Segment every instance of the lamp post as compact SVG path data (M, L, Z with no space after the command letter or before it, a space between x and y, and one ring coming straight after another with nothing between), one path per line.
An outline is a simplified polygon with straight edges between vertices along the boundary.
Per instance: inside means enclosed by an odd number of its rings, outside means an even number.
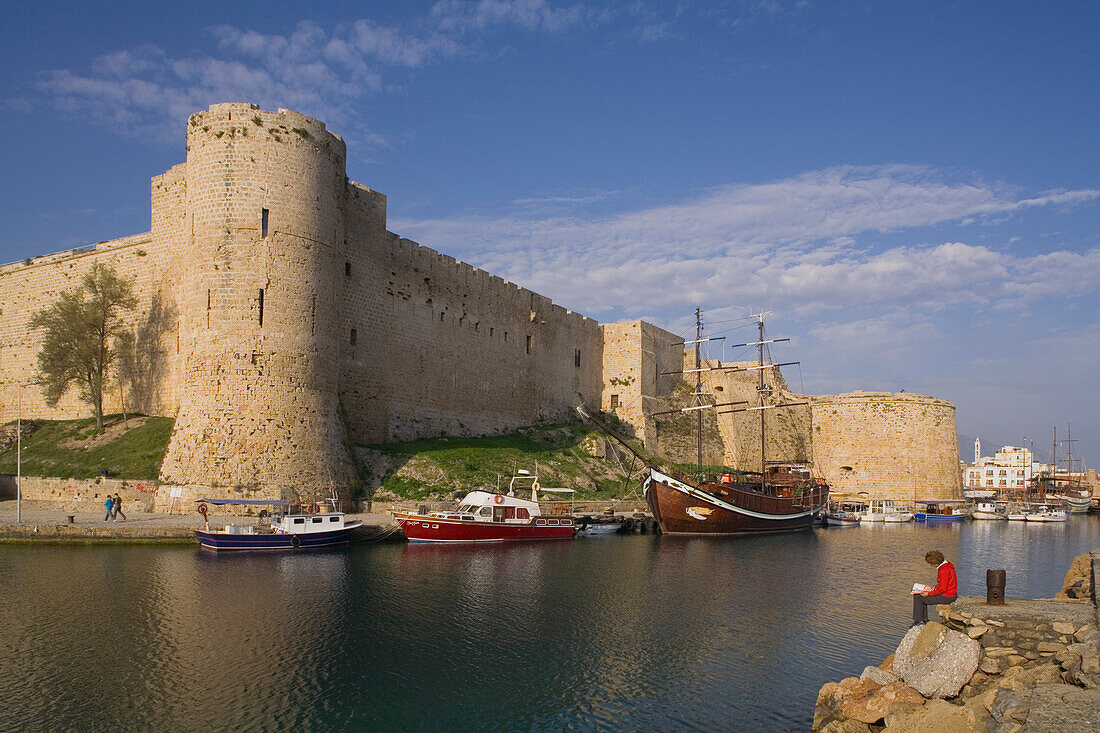
M17 524L21 524L21 409L22 391L23 387L42 384L40 380L36 380L28 383L21 383L18 385L17 432Z

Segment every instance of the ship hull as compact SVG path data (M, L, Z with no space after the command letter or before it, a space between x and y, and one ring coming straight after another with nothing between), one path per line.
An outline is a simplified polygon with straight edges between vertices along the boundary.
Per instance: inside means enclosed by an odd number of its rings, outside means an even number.
M195 534L202 549L218 551L257 550L292 550L325 547L350 543L352 533L362 524L358 521L354 525L331 531L295 534L285 533L259 534L230 534L197 530Z
M470 521L395 512L393 516L410 542L446 543L482 543L529 540L555 540L572 539L576 527L570 517L539 517L525 523Z
M690 535L732 535L809 530L816 516L824 510L828 500L828 487L820 484L810 488L799 496L781 497L753 491L750 484L703 484L698 487L653 470L645 485L645 495L651 511L658 520L664 533Z

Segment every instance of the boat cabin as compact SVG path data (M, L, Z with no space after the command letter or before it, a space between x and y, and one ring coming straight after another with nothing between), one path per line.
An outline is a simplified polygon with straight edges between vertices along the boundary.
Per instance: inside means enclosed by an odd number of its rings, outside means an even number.
M486 491L477 490L467 493L455 511L433 512L427 516L439 518L472 521L515 523L527 523L533 518L541 515L538 502Z

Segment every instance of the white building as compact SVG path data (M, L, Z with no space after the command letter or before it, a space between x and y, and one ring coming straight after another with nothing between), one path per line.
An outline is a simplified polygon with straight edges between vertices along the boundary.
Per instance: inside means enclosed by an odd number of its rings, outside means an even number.
M1028 485L1032 478L1050 470L1049 465L1034 462L1032 451L1023 447L1003 446L992 458L980 456L980 441L975 441L975 465L965 467L965 489L987 489L1002 490L1023 489Z

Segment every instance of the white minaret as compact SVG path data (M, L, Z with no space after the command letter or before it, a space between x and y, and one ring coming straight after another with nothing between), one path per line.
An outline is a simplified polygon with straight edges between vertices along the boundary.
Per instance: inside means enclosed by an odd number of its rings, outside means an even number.
M981 444L980 437L976 437L974 445L974 465L978 465L980 461L981 455Z

